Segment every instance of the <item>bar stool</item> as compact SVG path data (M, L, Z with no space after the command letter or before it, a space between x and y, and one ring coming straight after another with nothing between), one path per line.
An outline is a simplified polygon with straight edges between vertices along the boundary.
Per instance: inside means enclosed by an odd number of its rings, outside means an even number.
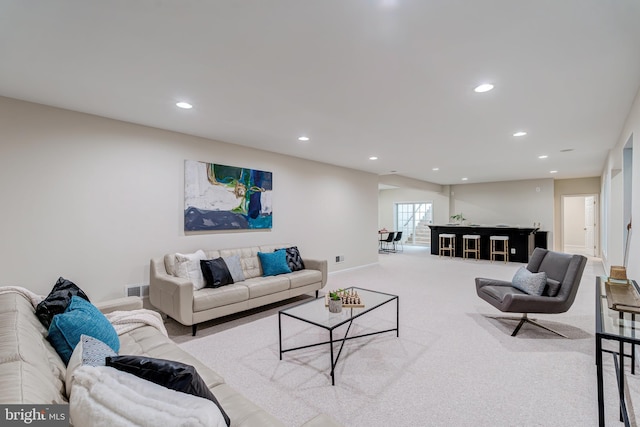
M466 259L468 258L470 253L474 254L474 259L477 261L480 257L480 235L463 235L463 258ZM473 247L471 247L469 243L473 241Z
M455 240L456 234L439 234L439 256L442 256L443 252L448 251L450 257L455 257Z
M490 236L490 258L492 263L495 259L495 255L502 255L506 264L508 262L509 254L509 236ZM500 241L502 242L502 248L497 247L496 242Z

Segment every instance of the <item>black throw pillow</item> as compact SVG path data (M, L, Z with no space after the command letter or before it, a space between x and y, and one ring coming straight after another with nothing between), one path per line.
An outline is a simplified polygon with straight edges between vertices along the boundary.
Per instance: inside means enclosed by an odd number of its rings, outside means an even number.
M202 272L206 283L206 287L215 288L234 283L232 276L222 257L209 260L200 260Z
M279 249L276 250L286 250L286 260L288 265L292 272L301 270L305 269L304 263L301 257L297 245L292 247Z
M230 419L216 398L193 366L176 361L139 356L129 355L123 355L119 356L106 357L105 361L106 365L173 390L189 394L210 400L217 405L228 427L230 424Z
M47 297L37 305L35 314L39 320L48 331L53 317L58 314L64 313L71 300L72 296L78 296L90 302L90 301L86 294L76 285L72 282L62 277L60 277Z

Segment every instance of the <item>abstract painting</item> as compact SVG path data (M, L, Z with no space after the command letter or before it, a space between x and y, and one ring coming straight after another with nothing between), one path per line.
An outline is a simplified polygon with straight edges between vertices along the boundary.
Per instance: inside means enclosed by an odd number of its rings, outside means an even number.
M185 198L184 231L247 229L272 229L272 173L258 170L197 161L185 160Z

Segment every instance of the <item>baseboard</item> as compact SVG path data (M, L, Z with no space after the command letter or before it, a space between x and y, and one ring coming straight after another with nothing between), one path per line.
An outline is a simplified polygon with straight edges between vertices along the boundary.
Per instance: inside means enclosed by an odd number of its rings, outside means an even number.
M329 272L328 275L331 276L336 274L358 270L363 268L367 268L373 266L379 265L379 261L374 263L366 264L358 266L347 268L332 272Z

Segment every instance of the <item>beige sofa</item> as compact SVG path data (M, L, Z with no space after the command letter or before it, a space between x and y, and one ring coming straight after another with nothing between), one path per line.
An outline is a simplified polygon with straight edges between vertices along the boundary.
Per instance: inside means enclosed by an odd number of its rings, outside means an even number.
M3 338L0 344L0 404L64 404L68 402L65 396L65 383L66 367L54 349L46 339L47 332L35 315L35 311L30 300L22 294L9 292L0 294L0 334ZM157 329L151 326L142 326L120 336L120 354L135 355L145 355L151 357L174 360L194 366L219 401L231 420L231 426L254 427L284 426L281 422L257 406L225 383L223 378L181 349ZM142 301L135 297L118 300L113 303L95 304L104 312L123 309L136 309L142 307ZM323 414L304 424L305 427L328 426L337 425Z
M151 259L150 266L150 282L149 295L151 304L167 315L184 325L191 325L195 336L198 323L287 299L303 294L315 291L317 297L319 292L327 283L327 261L302 258L306 269L276 276L263 277L258 252L272 252L276 249L290 247L290 243L230 249L210 250L204 251L208 259L239 255L245 280L217 288L205 288L196 290L190 280L176 276L176 254L168 254L163 257Z

